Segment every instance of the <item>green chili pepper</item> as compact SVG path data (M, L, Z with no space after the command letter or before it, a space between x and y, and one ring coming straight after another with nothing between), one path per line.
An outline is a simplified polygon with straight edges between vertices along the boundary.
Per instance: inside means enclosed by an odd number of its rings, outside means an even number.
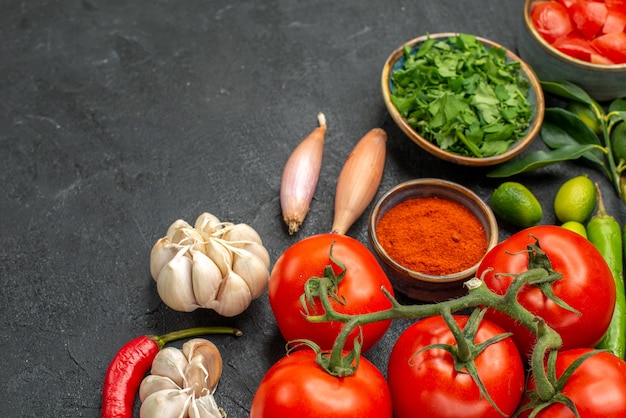
M588 238L601 253L612 271L616 287L616 301L613 316L608 329L596 348L607 349L620 358L624 358L626 352L626 298L624 286L623 265L623 259L624 255L622 230L615 218L606 212L599 187L596 183L598 208L597 212L587 225L587 232Z

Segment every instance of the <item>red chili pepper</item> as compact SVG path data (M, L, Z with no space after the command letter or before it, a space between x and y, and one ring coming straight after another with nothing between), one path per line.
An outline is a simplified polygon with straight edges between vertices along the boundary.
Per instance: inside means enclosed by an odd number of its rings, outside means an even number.
M107 370L104 381L101 414L101 418L131 418L136 394L143 379L150 368L155 357L162 347L167 343L175 340L208 334L231 334L237 336L243 335L240 330L228 327L199 327L174 332L159 336L142 336L130 341L123 346L114 357Z

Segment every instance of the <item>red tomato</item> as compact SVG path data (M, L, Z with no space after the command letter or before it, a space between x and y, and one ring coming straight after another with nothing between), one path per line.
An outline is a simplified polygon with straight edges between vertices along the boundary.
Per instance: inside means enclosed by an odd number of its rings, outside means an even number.
M314 341L323 349L331 349L337 335L343 327L343 323L334 322L318 323L311 323L302 315L303 309L300 298L304 291L304 284L310 277L323 277L326 266L332 265L336 275L341 274L341 268L330 260L331 244L333 257L345 265L346 273L338 287L338 296L345 299L344 306L332 299L331 304L337 312L352 314L362 314L390 308L391 304L381 290L383 286L393 294L392 286L384 272L371 252L360 242L348 236L337 234L320 234L303 239L290 247L278 258L271 272L268 289L269 301L281 333L286 340L307 339ZM390 325L390 321L380 321L363 326L363 353L372 347L384 334ZM348 339L345 348L351 350L354 338L358 336L359 329L355 329ZM319 315L324 312L319 300L313 308Z
M574 3L579 0L556 0L560 3L567 8L568 8Z
M418 321L409 327L400 335L393 348L389 359L387 376L391 393L395 418L431 417L498 418L503 417L480 392L478 387L469 374L455 371L453 355L440 348L430 349L417 353L421 349L429 345L439 343L457 345L449 328L441 316L433 316ZM489 346L474 360L479 376L492 400L508 416L512 415L521 400L524 387L525 373L519 352L511 338L507 338ZM483 320L479 326L474 343L478 344L505 332L501 328L489 321ZM469 316L455 315L455 320L462 329L467 322Z
M581 418L594 418L598 417L609 418L626 417L626 362L608 352L601 352L587 358L568 380L561 392L572 400ZM590 351L589 347L560 352L557 357L556 364L556 377L559 378L570 364L582 355ZM536 418L573 418L574 414L564 404L556 403L537 413ZM531 390L535 388L535 384L531 377L528 386ZM520 417L529 417L529 412L525 411Z
M314 350L300 350L291 353L274 364L262 379L253 399L249 418L301 417L306 418L392 418L392 409L390 391L384 376L372 363L361 356L356 373L347 377L335 377L327 373L316 363Z
M574 35L567 35L556 40L553 45L556 49L571 57L587 62L591 61L591 54L595 51L591 48L590 41L580 36Z
M623 12L626 11L626 0L605 0L606 7L610 10L615 10Z
M626 33L623 32L619 33L611 33L600 36L591 41L591 46L608 59L617 64L622 63L626 63Z
M591 1L578 1L570 6L569 11L572 20L575 26L582 34L586 39L593 39L601 30L605 22L607 15L607 9L605 4L603 3Z
M526 285L522 288L517 297L520 304L533 314L544 319L549 326L559 333L563 341L563 349L596 346L608 327L614 309L616 290L611 271L601 254L588 240L574 232L559 226L549 225L540 225L523 230L513 235L496 246L486 254L477 271L477 277L482 277L486 285L497 294L504 294L514 278L504 274L518 274L528 270L528 260L527 245L535 243L535 236L541 248L547 255L554 270L562 275L561 279L554 282L551 287L555 295L580 313L580 315L560 307L545 296L538 286ZM535 335L525 327L507 315L490 309L484 317L513 333L513 338L523 355L530 354L536 341Z
M532 5L531 14L531 19L535 28L539 33L547 42L552 43L557 39L568 34L572 31L573 27L570 17L566 8L562 4L555 1L538 1Z
M609 10L607 16L605 23L602 29L602 33L615 33L624 32L626 28L626 4L623 12L615 10Z
M591 56L591 63L601 65L613 65L616 64L607 58L599 54L594 52Z

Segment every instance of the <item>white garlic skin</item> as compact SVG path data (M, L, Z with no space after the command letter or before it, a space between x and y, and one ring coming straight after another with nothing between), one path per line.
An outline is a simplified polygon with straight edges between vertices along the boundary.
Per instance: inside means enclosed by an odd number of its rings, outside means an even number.
M263 245L259 235L250 225L222 222L215 216L206 212L200 215L192 226L184 220L176 220L170 225L165 236L156 241L150 253L150 272L157 285L157 291L162 301L173 310L184 312L190 312L199 308L213 309L222 316L235 316L243 312L253 300L261 296L267 287L269 279L270 259L269 253Z

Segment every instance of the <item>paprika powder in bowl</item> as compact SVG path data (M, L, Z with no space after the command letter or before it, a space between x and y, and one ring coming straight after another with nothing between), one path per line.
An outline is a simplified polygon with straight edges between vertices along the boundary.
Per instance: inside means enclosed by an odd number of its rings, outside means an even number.
M368 237L373 251L396 290L413 299L428 302L437 302L460 296L467 292L464 282L473 277L482 258L498 241L498 225L492 210L477 194L461 185L441 179L423 178L401 183L385 193L375 204L369 216Z

